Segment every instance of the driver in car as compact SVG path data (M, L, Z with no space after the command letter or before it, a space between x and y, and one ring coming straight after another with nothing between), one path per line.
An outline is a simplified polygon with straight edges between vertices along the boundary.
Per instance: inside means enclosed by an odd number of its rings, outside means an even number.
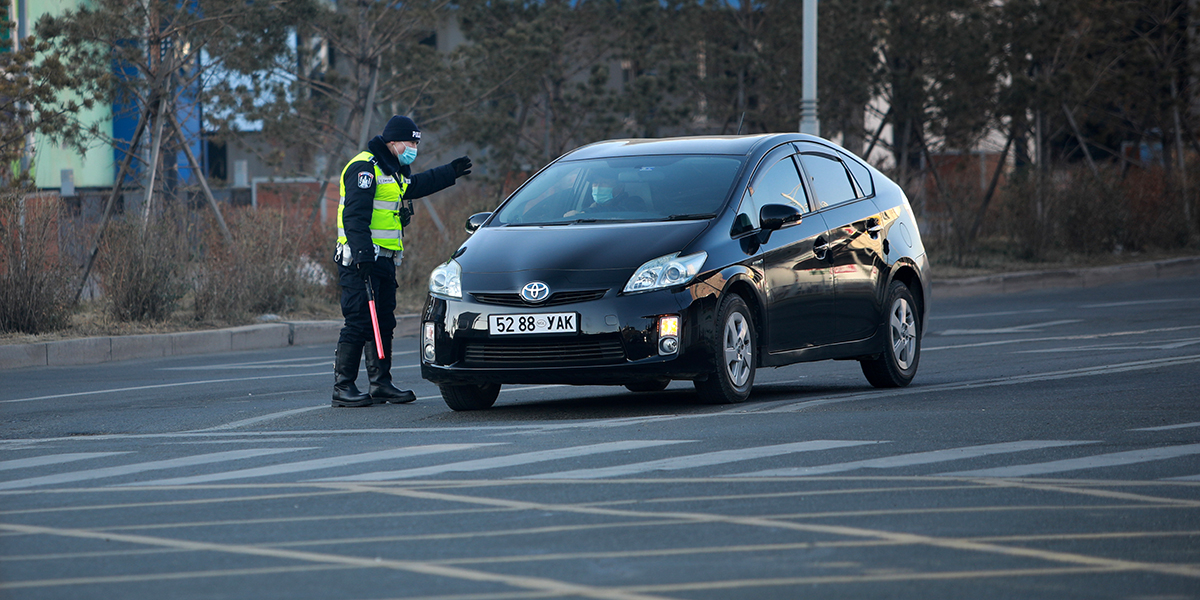
M615 179L602 177L595 180L592 185L592 202L580 210L570 210L562 216L568 217L580 214L591 214L603 212L632 211L646 211L645 201L640 197L631 195L625 192L624 185Z

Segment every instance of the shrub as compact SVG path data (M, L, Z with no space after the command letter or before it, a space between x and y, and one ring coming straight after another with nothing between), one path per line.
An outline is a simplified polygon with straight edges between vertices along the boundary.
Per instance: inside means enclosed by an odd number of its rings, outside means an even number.
M7 191L0 195L0 332L43 333L64 328L69 322L73 288L70 269L60 258L58 247L58 229L59 203L57 198L42 198L13 191Z
M169 317L186 291L183 276L187 255L185 212L180 209L174 208L163 211L144 227L136 214L111 222L105 231L99 258L101 281L106 305L110 315L119 321L159 321Z

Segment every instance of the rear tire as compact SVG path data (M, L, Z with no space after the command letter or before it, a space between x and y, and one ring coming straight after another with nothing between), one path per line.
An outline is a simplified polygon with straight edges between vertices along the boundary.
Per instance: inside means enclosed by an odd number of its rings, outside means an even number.
M439 389L446 404L455 411L464 411L483 410L492 407L496 400L501 387L500 384L488 384L484 385L466 384L464 385L440 385Z
M748 399L754 382L756 361L757 337L750 311L742 298L735 294L727 294L723 300L718 311L716 338L713 343L717 356L717 372L704 381L694 381L700 403L709 404L722 404L739 403Z
M640 381L627 384L625 386L629 391L642 393L647 392L656 392L664 390L670 385L670 379L652 379L650 380Z
M884 351L877 357L860 361L863 373L872 386L879 388L890 388L907 386L915 376L920 359L920 341L921 324L916 304L907 286L897 281L890 284L883 325L887 333Z

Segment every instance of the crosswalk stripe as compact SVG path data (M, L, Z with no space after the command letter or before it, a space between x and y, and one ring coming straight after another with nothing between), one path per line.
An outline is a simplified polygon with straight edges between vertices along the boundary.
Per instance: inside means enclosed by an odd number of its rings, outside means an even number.
M1129 451L1039 463L985 469L940 473L936 474L940 476L973 477L1019 477L1063 472L1077 470L1128 465L1191 455L1200 454L1200 444L1181 445Z
M814 440L809 441L731 450L718 451L629 464L587 469L580 469L520 477L516 479L589 479L617 477L657 470L669 471L708 466L800 452L815 451L870 444L883 443L875 441Z
M400 470L367 473L349 476L320 479L314 481L384 481L440 474L450 472L467 472L514 466L604 453L691 442L695 440L630 440L524 453Z
M139 473L149 471L192 466L257 457L301 450L306 450L312 448L266 448L264 449L247 449L204 454L186 457L65 473L0 482L0 490L17 489L39 486L85 481Z
M123 484L123 486L151 486L184 485L259 477L346 466L360 463L411 457L460 450L464 450L487 446L500 445L504 443L477 443L475 444L443 444L395 448L387 450L309 460L186 477L169 478L145 482Z
M128 453L126 452L91 452L87 453L68 453L9 460L5 461L0 461L0 470L9 470L21 468L44 466L59 464L81 460L104 457Z
M798 467L774 469L735 475L739 477L780 477L817 475L849 471L864 468L873 468L880 469L913 466L1006 453L1037 449L1096 443L1089 441L1039 441L1035 440L999 443L897 455L887 457L808 467Z

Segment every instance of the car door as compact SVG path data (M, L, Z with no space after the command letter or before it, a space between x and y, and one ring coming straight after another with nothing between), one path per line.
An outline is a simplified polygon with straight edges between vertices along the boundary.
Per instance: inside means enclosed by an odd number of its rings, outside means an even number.
M883 216L871 198L865 197L841 157L835 150L816 144L799 144L801 151L799 158L819 211L829 228L826 238L835 294L830 318L834 328L830 341L837 342L860 340L871 336L881 322L881 278L886 272L881 226Z
M762 284L766 302L766 327L764 345L768 353L800 349L823 343L832 335L829 322L833 291L829 265L813 247L823 244L821 237L827 229L822 217L812 211L790 147L768 154L761 163L742 202L734 235L741 238L743 249L754 256L752 266L763 274ZM801 219L774 231L765 231L760 227L759 216L762 206L777 204L795 207L802 213Z

